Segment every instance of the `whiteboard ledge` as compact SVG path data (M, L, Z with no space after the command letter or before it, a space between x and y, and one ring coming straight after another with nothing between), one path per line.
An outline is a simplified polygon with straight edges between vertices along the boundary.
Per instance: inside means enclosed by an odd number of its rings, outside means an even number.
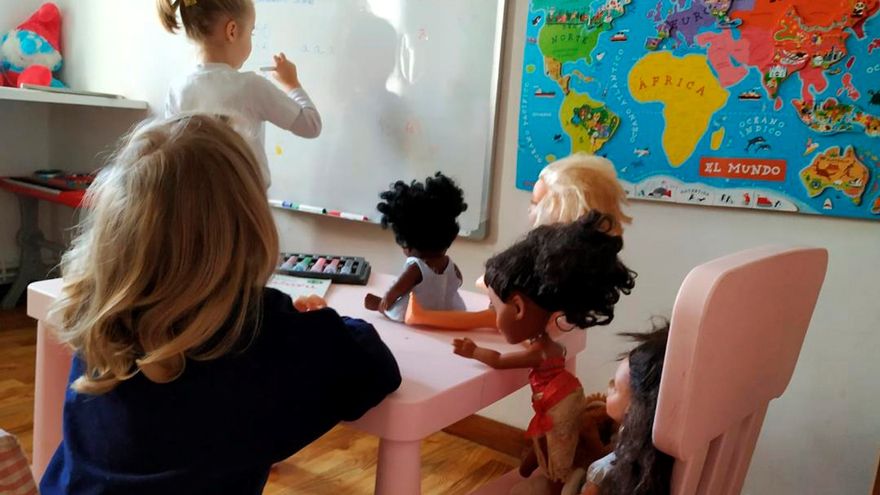
M289 212L319 217L377 225L380 225L380 222L375 220L363 221L340 217L335 215L318 213L300 210L300 209L282 206L270 203L272 208ZM483 219L477 229L470 231L463 231L459 236L476 241L485 240L488 233L487 220Z
M274 204L270 202L270 206L273 208L290 212L298 213L320 217L351 221L355 222L379 225L380 222L373 220L359 220L337 216L327 213L321 213L301 210L301 209Z

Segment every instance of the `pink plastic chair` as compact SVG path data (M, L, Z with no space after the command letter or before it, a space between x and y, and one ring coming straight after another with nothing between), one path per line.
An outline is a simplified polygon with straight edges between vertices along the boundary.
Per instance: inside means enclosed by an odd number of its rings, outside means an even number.
M672 483L672 495L731 495L740 493L769 403L784 392L792 376L826 271L828 255L825 249L767 247L740 252L699 266L690 272L681 287L675 303L654 428L654 444L676 459Z

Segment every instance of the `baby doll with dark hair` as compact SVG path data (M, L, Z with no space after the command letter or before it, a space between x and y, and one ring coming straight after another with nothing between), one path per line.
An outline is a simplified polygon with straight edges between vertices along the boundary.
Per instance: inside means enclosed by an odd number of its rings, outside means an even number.
M547 334L546 329L552 318L564 318L569 325L583 329L610 323L614 316L614 306L622 294L629 294L634 286L635 273L628 269L617 256L623 245L622 238L613 234L615 225L611 218L593 211L575 222L537 227L526 238L487 261L485 278L491 302L497 316L497 326L509 343L529 342L526 351L507 354L476 346L470 339L456 339L453 346L456 354L478 360L496 369L529 368L534 414L526 434L532 439L539 463L548 479L561 487L571 472L579 436L580 418L587 405L579 380L565 368L566 349Z
M438 172L432 177L428 177L424 183L414 181L410 184L400 181L393 184L389 190L381 193L380 198L384 201L376 206L383 215L382 222L383 228L391 227L397 243L403 250L407 258L404 271L382 298L372 294L366 295L365 308L380 311L391 319L398 321L404 320L411 293L415 295L422 307L433 310L465 310L465 305L458 291L462 283L462 276L458 268L446 254L459 232L458 216L467 209L463 192L453 180Z
M654 447L652 434L669 331L668 324L664 323L651 332L643 334L631 333L622 335L632 338L638 345L623 357L613 379L610 383L606 403L606 409L609 416L622 425L619 432L613 452L607 456L592 463L586 473L586 479L580 495L666 495L670 493L670 485L674 459Z

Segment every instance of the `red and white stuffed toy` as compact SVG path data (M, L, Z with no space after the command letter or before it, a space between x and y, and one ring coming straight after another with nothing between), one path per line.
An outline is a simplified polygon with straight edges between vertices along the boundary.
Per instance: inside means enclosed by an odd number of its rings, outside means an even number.
M0 37L0 84L8 86L19 87L23 84L31 84L45 86L64 87L64 84L52 76L61 69L63 62L61 51L61 13L54 3L47 3L42 6L27 20L16 28Z

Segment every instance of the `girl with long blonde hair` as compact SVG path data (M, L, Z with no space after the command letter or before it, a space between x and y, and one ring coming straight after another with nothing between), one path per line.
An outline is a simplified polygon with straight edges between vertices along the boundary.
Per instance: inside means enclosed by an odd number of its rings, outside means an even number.
M395 361L372 327L361 321L344 319L328 308L301 314L288 296L265 286L278 260L278 240L258 165L248 144L221 119L195 115L142 125L127 139L109 165L101 171L86 197L87 213L71 249L62 258L63 292L53 311L59 326L57 337L74 351L70 390L65 398L64 437L42 480L41 493L260 493L272 464L288 457L343 420L354 420L398 387L401 378ZM318 357L333 352L334 360Z

